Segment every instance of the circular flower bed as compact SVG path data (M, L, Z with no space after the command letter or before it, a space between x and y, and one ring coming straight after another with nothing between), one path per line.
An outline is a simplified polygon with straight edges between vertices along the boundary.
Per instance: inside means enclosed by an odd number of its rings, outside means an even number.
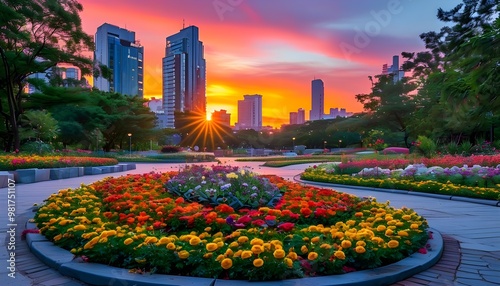
M351 195L292 183L275 176L259 176L251 172L231 167L211 167L192 166L178 172L144 174L110 178L75 189L62 190L50 196L36 214L35 220L42 233L56 244L89 261L127 268L139 273L145 272L229 279L271 280L343 273L382 266L399 260L417 251L423 252L428 238L426 220L410 209L394 209L387 203L379 203L372 199L361 199Z

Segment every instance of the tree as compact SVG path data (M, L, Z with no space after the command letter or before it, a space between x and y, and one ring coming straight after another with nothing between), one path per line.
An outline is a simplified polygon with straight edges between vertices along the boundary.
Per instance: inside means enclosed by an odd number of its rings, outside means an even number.
M93 45L92 37L83 31L79 14L82 10L82 5L75 0L1 0L0 5L0 57L1 61L0 74L0 110L5 128L4 149L9 152L12 148L19 149L20 145L19 126L19 119L24 110L22 102L29 99L23 97L23 89L28 76L38 72L43 72L61 62L70 63L80 68L83 74L89 74L92 69L92 60L86 57L82 53L92 49Z
M407 148L410 146L408 139L410 135L408 128L408 124L416 109L416 107L412 92L417 89L417 83L413 82L409 78L405 77L398 81L394 82L392 75L378 75L374 77L378 80L372 84L372 92L368 94L360 94L356 95L356 99L363 104L365 111L367 111L367 117L379 123L380 126L391 130L395 129L404 134L404 142Z

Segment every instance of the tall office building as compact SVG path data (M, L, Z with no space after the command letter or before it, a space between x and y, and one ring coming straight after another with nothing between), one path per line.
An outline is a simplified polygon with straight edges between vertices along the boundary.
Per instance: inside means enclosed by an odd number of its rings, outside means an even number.
M391 66L388 66L388 64L384 64L382 67L382 74L385 75L389 75L389 74L393 76L393 81L396 82L400 81L403 77L404 77L405 73L401 68L399 64L399 58L398 54L393 56L393 61Z
M94 58L97 63L107 66L111 72L109 80L102 77L94 78L94 87L102 91L120 93L126 95L143 97L143 65L144 49L135 38L135 32L127 30L111 24L106 23L98 27L95 37L95 47Z
M301 108L299 108L297 112L290 112L290 125L299 124L304 124L305 122L305 110Z
M262 129L262 95L257 94L253 95L244 95L244 100L238 100L238 121L235 128L239 130L252 129L259 131Z
M310 113L310 119L311 121L318 120L322 119L324 115L324 84L322 80L320 79L314 79L312 82L312 97L311 95L312 101L312 107Z
M167 115L167 123L171 128L175 128L175 123L174 112L183 112L190 111L197 114L205 118L206 114L206 63L204 57L204 48L203 44L199 39L199 31L197 26L190 26L181 30L177 33L166 38L166 45L165 56L162 63L163 83L163 107Z

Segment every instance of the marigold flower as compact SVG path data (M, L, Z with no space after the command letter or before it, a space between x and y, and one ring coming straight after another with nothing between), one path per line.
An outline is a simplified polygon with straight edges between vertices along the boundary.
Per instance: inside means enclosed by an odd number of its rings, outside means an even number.
M146 244L151 244L156 243L158 242L158 238L156 237L147 237L144 242Z
M201 240L198 236L194 236L189 240L189 244L193 246L194 246L198 245L201 241Z
M407 231L398 231L398 236L406 237L410 236L409 235Z
M308 260L316 260L318 257L318 253L314 252L310 252L308 255Z
M362 246L356 246L355 251L357 252L355 253L361 254L366 252L366 249Z
M330 244L324 243L320 245L320 248L323 249L331 249L332 246Z
M226 257L233 256L234 252L229 248L228 248L225 253L225 255Z
M298 256L296 252L291 251L291 252L288 253L287 257L293 260L297 260Z
M278 259L280 259L284 258L286 253L285 252L285 251L281 249L278 249L273 252L273 256Z
M256 267L260 267L263 266L264 262L262 259L258 258L253 261L253 265Z
M381 232L386 230L386 226L384 225L380 225L378 226L377 227L377 231Z
M239 247L239 246L238 242L234 241L230 243L229 246L231 248L235 248Z
M203 258L211 258L213 255L213 253L211 252L207 253L206 252L203 256Z
M207 243L206 246L206 250L212 252L218 249L218 247L217 243Z
M131 238L128 238L124 240L124 244L127 245L129 245L135 241Z
M252 245L263 245L264 241L263 240L258 238L255 238L251 240L250 243Z
M366 242L364 241L357 241L356 244L356 246L361 246L365 247L366 246Z
M318 243L320 241L320 237L316 236L317 237L313 237L311 240L312 243Z
M175 250L176 248L175 244L171 242L167 244L166 247L168 250Z
M233 257L241 257L241 255L243 251L241 250L237 250L239 251L234 252Z
M184 250L180 250L182 251L178 252L178 255L180 259L187 259L189 256L190 255L188 251Z
M389 248L397 248L399 246L399 242L396 240L390 240L387 245L388 245Z
M413 229L418 229L419 225L418 227L418 224L414 223L410 225L410 228Z
M402 218L404 220L409 221L411 219L411 215L403 215Z
M288 268L292 268L293 266L293 260L289 258L286 258L285 257L284 262L287 266Z
M336 251L334 254L335 257L341 260L343 260L347 257L345 257L345 253L342 251Z
M309 251L306 245L303 245L301 248L301 252L304 254L308 252Z
M352 245L351 241L347 240L343 240L341 243L342 248L350 248Z
M392 236L394 233L392 229L387 229L385 233L386 236Z
M81 224L79 225L77 225L73 227L73 229L78 230L85 230L86 228L86 226Z
M243 251L241 254L241 258L244 259L245 259L249 258L253 256L253 252L251 251L246 250L248 251Z
M157 245L163 245L167 244L171 242L171 239L167 237L162 237L157 243Z
M251 249L251 251L255 254L259 254L263 252L264 250L263 246L259 245L253 245Z
M226 257L222 254L219 254L216 259L216 261L221 261Z
M232 267L233 263L231 259L230 258L226 258L221 261L221 267L226 270Z

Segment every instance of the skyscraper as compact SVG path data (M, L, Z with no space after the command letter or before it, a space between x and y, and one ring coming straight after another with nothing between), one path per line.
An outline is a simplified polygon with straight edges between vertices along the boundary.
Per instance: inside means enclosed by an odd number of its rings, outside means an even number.
M127 95L143 97L143 61L144 49L135 38L135 32L127 30L111 24L106 23L98 27L95 37L95 48L94 57L95 61L108 67L111 72L109 81L102 77L94 78L94 87L102 91L115 92Z
M226 112L228 111L226 110L222 109L219 111L214 111L212 114L211 120L214 122L224 126L230 127L230 120L231 114Z
M312 121L322 119L324 115L324 84L322 80L320 79L314 79L312 82L312 107L310 113L310 120Z
M305 110L301 108L299 108L297 114L297 124L304 124L305 122Z
M259 132L262 128L262 95L257 94L253 95L244 95L244 100L238 100L238 121L236 127L237 130L253 129Z
M388 64L384 64L382 68L382 74L385 75L392 75L393 77L393 82L395 83L399 81L404 77L405 73L401 68L399 64L399 56L394 54L393 58L393 62L391 66L389 68Z
M166 45L165 56L162 63L163 83L163 107L167 115L168 126L174 128L175 121L174 112L183 112L190 111L204 117L206 116L206 63L204 57L204 48L203 44L199 39L199 31L197 26L190 26L181 30L177 33L166 38Z

